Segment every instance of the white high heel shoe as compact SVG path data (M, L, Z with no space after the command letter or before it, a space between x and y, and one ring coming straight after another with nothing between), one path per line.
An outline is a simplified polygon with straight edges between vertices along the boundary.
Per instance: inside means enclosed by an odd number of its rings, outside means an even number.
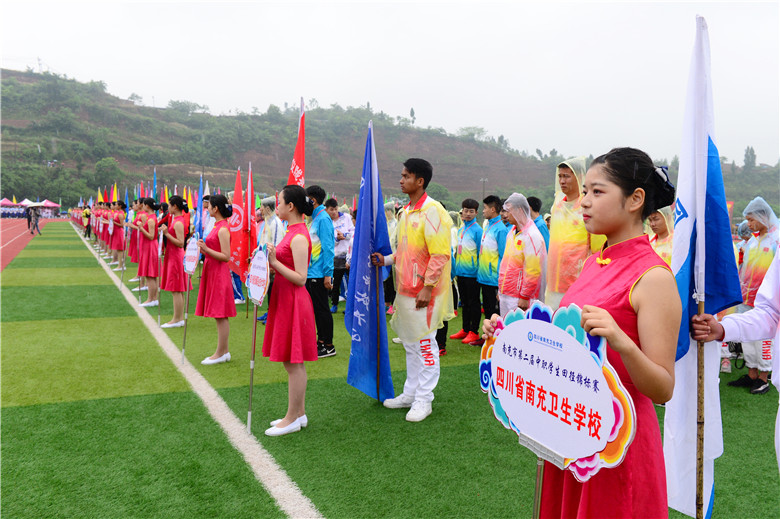
M308 424L308 420L306 415L304 414L298 418L298 422L299 421L302 428L306 428ZM283 420L284 419L276 419L278 420L271 421L270 424L271 426L275 426Z
M301 427L300 419L297 419L288 425L284 427L279 427L273 426L266 430L265 433L268 436L280 436L300 431Z

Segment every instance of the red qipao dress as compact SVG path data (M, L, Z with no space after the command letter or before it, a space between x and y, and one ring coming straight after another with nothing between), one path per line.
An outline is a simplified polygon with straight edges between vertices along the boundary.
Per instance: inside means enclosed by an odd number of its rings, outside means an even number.
M277 272L274 281L274 285L269 305L268 316L263 342L262 355L272 361L298 363L317 360L316 326L311 298L305 286L297 286ZM312 250L312 244L305 222L289 226L283 239L276 248L276 257L282 264L291 269L296 269L290 244L295 235L303 235L307 238L309 257Z
M140 232L136 229L131 229L128 246L128 253L131 262L135 263L139 263L139 236ZM136 226L141 226L141 213L137 212L135 215L132 223Z
M113 227L113 232L111 235L110 250L123 251L125 247L124 230L123 223L124 225L125 213L122 211L115 211L112 216L114 224Z
M174 245L169 238L166 243L161 282L161 289L170 292L183 292L191 290L192 286L187 275L184 270L184 248ZM183 215L171 219L170 224L169 233L175 235L177 239L183 239L186 234L186 229L184 226L187 218ZM176 233L175 222L182 222L184 236L180 236Z
M157 219L155 214L148 214L146 222L140 225L148 230L150 221L151 224L153 236L150 240L144 234L139 231L140 237L138 276L149 277L159 277L159 267Z
M550 463L545 463L541 508L541 518L636 518L651 519L668 517L665 469L660 430L653 402L636 389L618 353L607 346L607 357L633 400L636 412L636 434L622 464L614 468L603 468L585 483L579 483L569 470L562 471ZM580 306L593 305L608 311L623 331L641 348L637 326L637 316L630 303L631 291L636 282L652 268L669 268L654 251L645 234L605 248L599 254L588 257L578 279L568 290L561 302L561 307L574 303Z
M228 262L220 261L211 257L208 253L204 253L204 260L195 315L214 318L224 318L237 316L233 295L232 279ZM218 234L220 229L228 227L228 219L216 223L205 240L206 247L222 253Z

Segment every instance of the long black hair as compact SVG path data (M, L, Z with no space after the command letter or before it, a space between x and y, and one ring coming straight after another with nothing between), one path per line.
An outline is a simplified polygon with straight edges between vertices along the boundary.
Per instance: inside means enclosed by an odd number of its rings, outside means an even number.
M282 191L282 195L285 203L292 203L298 212L303 215L310 216L313 214L314 208L313 202L307 195L305 190L301 186L293 184L285 186Z
M181 210L184 214L189 212L189 208L185 199L179 195L175 195L169 198L169 205L174 206Z
M158 211L160 209L160 205L156 203L155 199L150 197L142 199L142 205L148 206L150 208L154 211Z
M214 206L218 211L224 218L231 218L233 211L232 206L228 204L227 197L224 195L218 194L210 195L209 201L210 205Z
M638 188L642 188L645 192L645 201L641 216L643 220L659 209L671 205L675 199L675 187L670 181L665 167L655 166L650 157L644 152L637 149L625 147L626 148L615 148L593 160L591 167L601 164L608 179L620 187L625 197L629 197Z

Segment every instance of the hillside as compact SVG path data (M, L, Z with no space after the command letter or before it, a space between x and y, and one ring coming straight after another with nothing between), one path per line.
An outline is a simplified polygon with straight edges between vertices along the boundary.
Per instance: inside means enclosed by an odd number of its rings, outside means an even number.
M211 185L232 190L237 166L245 170L251 161L257 191L269 192L284 186L297 136L298 109L270 106L265 113L211 116L195 103L184 101L173 102L165 109L139 106L108 94L100 81L85 84L55 75L2 70L3 195L60 197L70 203L113 179L101 177L95 165L106 156L118 160L124 182L131 185L141 179L149 180L154 163L160 183L193 185L201 172ZM382 184L389 193L398 192L397 183L402 161L411 156L425 157L434 164L434 180L453 193L482 194L481 178L487 178L487 191L510 192L519 185L544 193L551 192L553 164L562 157L549 157L544 161L512 151L502 138L478 140L472 136L456 137L440 129L415 128L408 119L394 118L382 112L374 112L370 107L344 108L335 105L329 108L306 108L306 183L318 183L341 197L351 197L358 189L368 121L374 120L377 156ZM43 178L31 185L22 179L40 168L67 171L67 182L51 182ZM57 160L57 168L45 168L45 164ZM45 171L38 176L46 177L55 172Z
M81 83L63 76L4 70L2 74L2 180L0 196L61 198L65 205L75 204L81 196L89 197L97 188L117 181L121 189L152 178L152 166L156 166L160 184L196 185L201 172L211 185L232 191L237 167L245 171L251 161L256 191L269 193L285 185L297 136L298 107L270 105L266 111L222 116L209 115L207 108L190 101L173 101L165 108L151 108L109 95L103 82ZM553 195L554 167L563 157L554 150L533 156L513 149L503 137L491 138L483 128L463 128L455 136L439 128L418 128L409 118L392 116L368 106L319 108L315 103L306 110L306 184L320 184L329 192L348 200L358 191L368 120L373 120L380 177L386 194L401 194L397 184L402 162L412 156L427 158L435 166L433 195L455 208L466 195L481 198L483 192L505 195L517 190L543 199L546 211ZM763 195L776 209L780 209L780 182L778 166L743 168L723 163L727 198L734 200L737 213L756 195ZM671 160L671 177L676 178L677 160Z

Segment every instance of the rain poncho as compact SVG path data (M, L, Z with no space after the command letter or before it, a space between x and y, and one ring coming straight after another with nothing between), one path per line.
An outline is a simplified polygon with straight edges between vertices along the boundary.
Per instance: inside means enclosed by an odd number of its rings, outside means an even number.
M581 195L574 201L568 200L562 191L557 180L557 168L556 169L556 195L551 210L550 235L550 243L548 255L547 282L547 291L561 294L566 292L571 285L578 277L585 261L591 253L600 250L607 238L602 235L592 235L585 229L580 205ZM585 172L585 157L578 157L561 162L558 167L566 166L572 170L579 183L579 190L581 194Z
M415 298L425 285L433 287L431 301L425 309L415 309L406 304L394 305L396 309L390 322L391 326L404 343L413 343L441 327L443 322L454 318L450 278L451 260L450 244L452 221L445 209L435 200L425 194L413 207L406 205L401 212L397 228L397 250L394 256L396 289L398 297Z
M746 220L739 224L737 231L737 235L742 239L737 243L735 245L735 257L737 261L738 268L741 275L742 265L744 264L745 254L748 242L752 236L752 233Z
M761 197L757 197L748 204L743 212L743 216L749 216L763 225L767 229L761 231L759 235L751 237L747 244L744 259L743 267L740 272L743 300L746 305L753 306L759 288L773 259L778 246L778 219L769 205Z
M392 250L395 252L397 245L397 238L396 234L397 226L397 221L395 211L395 205L393 202L389 202L384 205L387 224L388 234L390 241Z
M544 301L547 252L544 240L535 223L531 218L529 205L526 198L522 194L514 193L504 202L504 209L510 213L518 223L518 228L513 227L507 236L505 250L500 267L498 287L500 294L529 301L535 299Z
M658 211L662 216L666 224L668 235L664 238L659 238L657 234L654 234L650 239L650 244L659 256L671 267L672 248L674 224L674 214L670 206L659 209Z

